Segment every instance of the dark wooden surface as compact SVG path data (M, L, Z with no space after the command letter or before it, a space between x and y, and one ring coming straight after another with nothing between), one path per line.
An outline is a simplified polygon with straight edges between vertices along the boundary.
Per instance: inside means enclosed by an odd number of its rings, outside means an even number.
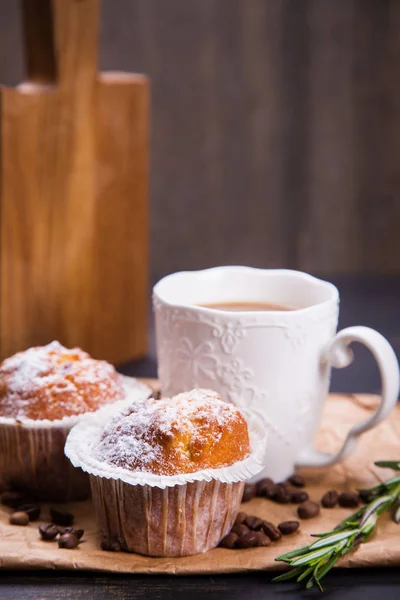
M10 572L0 571L0 600L106 600L144 599L199 600L205 598L212 600L265 600L291 600L297 598L320 598L319 592L306 592L293 584L271 584L272 574L259 573L236 575L190 577L106 575L86 573L38 572ZM400 357L400 278L346 278L340 277L333 280L341 289L342 306L340 323L342 327L354 324L368 325L376 328L387 336ZM326 598L330 600L358 599L363 600L396 600L400 599L400 571L398 567L389 569L336 570L325 579ZM333 389L340 391L353 391L376 392L380 389L378 374L368 353L356 350L355 365L336 373L333 382ZM123 366L121 370L126 373L151 376L156 375L154 355L143 362Z
M325 583L326 593L323 597L316 589L308 593L292 583L271 584L271 573L260 573L244 575L183 577L161 576L156 577L95 575L88 573L38 573L24 572L0 575L0 600L184 600L288 600L317 598L331 600L397 600L400 596L400 575L398 569L369 569L361 571L338 570L327 576Z
M151 220L153 274L156 278L169 271L234 263L259 265L264 267L285 266L327 273L352 272L400 273L400 237L397 232L400 215L400 0L103 0L100 68L148 73L152 83ZM0 81L10 85L23 78L22 43L17 0L0 0Z
M400 0L158 0L104 0L101 61L103 68L135 69L149 74L153 85L152 194L152 260L154 275L186 268L199 268L216 264L253 264L265 267L283 266L327 273L352 272L400 273L398 224L400 220Z

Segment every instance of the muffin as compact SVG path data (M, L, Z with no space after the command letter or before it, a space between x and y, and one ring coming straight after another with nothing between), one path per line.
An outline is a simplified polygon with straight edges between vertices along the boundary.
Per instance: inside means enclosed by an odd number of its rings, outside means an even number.
M101 533L103 548L117 548L146 555L176 557L204 552L216 546L230 530L239 510L245 479L263 468L260 451L260 440L265 437L259 433L251 440L248 424L243 414L233 405L222 402L218 394L208 390L192 390L169 399L151 400L145 404L116 411L111 409L87 418L70 432L65 450L73 464L89 472L94 506ZM258 450L254 450L255 439L258 439Z
M62 501L83 499L88 496L90 489L88 478L80 469L73 469L64 455L65 440L72 426L76 424L82 414L91 413L110 403L147 398L150 392L147 387L119 375L111 365L104 361L96 360L79 348L67 349L56 341L42 347L34 347L5 359L0 365L0 472L3 483L31 494L41 499Z

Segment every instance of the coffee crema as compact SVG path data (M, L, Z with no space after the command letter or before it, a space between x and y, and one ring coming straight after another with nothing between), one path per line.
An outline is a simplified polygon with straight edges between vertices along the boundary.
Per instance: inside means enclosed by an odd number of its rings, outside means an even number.
M234 302L219 302L203 304L199 304L198 306L207 308L211 309L235 312L246 311L289 311L296 310L295 308L280 304L276 304L264 302L241 302L238 301Z

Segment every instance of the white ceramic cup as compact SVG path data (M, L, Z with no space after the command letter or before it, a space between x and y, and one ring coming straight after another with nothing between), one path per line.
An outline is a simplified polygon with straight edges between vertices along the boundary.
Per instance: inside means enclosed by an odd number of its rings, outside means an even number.
M292 474L296 466L319 466L332 464L348 455L354 448L359 435L381 422L395 406L399 390L399 368L393 349L382 335L368 327L351 327L336 333L339 309L339 293L334 285L301 272L286 270L265 270L246 267L228 266L193 272L182 272L169 275L157 283L153 293L159 378L163 395L168 396L197 387L210 388L219 392L223 400L232 402L239 407L253 408L262 413L267 424L269 437L266 468L256 479L268 476L281 482ZM313 441L329 386L331 367L341 368L349 365L354 357L349 346L354 341L363 343L372 352L379 366L382 382L381 403L371 418L352 427L340 451L334 455L318 452L313 447ZM247 311L235 312L203 307L198 305L225 302L264 302L297 308L289 311Z

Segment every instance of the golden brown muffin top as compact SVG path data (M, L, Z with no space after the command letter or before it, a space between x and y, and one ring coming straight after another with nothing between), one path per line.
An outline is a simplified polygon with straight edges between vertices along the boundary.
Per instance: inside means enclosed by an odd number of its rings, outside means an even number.
M65 417L93 411L110 402L124 398L125 394L118 374L112 365L104 361L95 360L87 353L78 348L68 349L55 341L45 346L34 347L5 359L0 365L0 413L2 417L57 420Z
M190 473L205 469L231 465L246 458L250 448L247 424L239 410L233 405L221 401L219 395L214 391L197 389L171 398L150 401L139 408L135 407L126 409L107 426L95 451L96 459L134 471L148 472L159 475L170 475Z

